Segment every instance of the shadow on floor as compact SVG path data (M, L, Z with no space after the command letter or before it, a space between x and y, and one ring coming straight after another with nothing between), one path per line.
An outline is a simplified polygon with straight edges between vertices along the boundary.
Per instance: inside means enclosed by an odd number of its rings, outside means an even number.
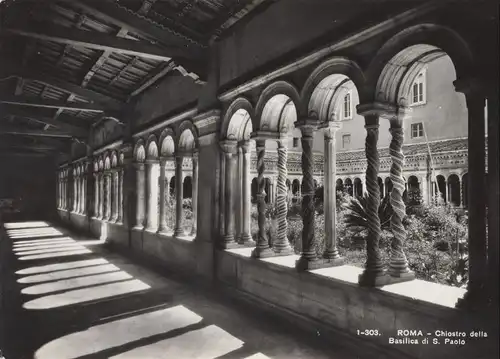
M354 359L359 357L331 347L288 326L281 325L253 310L221 297L216 293L194 287L173 276L164 276L146 269L115 253L111 253L103 247L103 241L75 239L68 231L45 224L31 223L5 225L13 253L7 259L8 274L4 282L8 293L5 304L7 329L5 355L7 359L160 358L215 358L219 359L312 358Z

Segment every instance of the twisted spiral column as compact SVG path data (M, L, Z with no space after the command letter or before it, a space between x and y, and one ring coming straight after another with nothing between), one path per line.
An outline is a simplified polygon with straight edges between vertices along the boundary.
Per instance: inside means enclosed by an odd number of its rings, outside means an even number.
M234 178L236 146L236 141L227 141L222 144L225 155L225 192L224 196L225 200L225 232L222 244L224 248L228 248L235 245L235 224L234 201L234 188L235 178Z
M265 199L266 195L265 190L265 180L264 176L265 168L265 140L256 140L257 160L257 169L258 175L257 179L258 189L257 197L258 209L258 226L259 228L256 247L252 252L252 257L259 258L268 257L274 255L274 252L270 249L266 232L266 219L265 215L266 207Z
M375 122L377 124L366 125L367 136L365 142L365 152L367 160L366 180L366 184L368 195L366 213L367 211L368 233L366 248L367 252L367 259L364 272L359 279L359 284L372 285L377 285L381 277L385 274L380 254L379 246L379 242L381 234L381 225L378 213L378 209L380 205L380 189L378 185L378 175L380 164L379 155L377 147L379 131L378 116L375 121L366 120L371 123Z
M411 279L415 276L409 269L408 262L403 250L404 241L406 237L406 231L402 222L406 214L406 208L403 199L403 194L405 190L405 182L402 174L403 170L404 158L402 148L404 137L401 120L392 120L390 131L392 138L389 149L390 155L392 160L392 164L390 172L390 177L393 184L390 200L393 211L390 224L393 234L391 245L391 253L389 269L389 275L400 278L403 277Z
M313 172L314 168L312 147L313 143L313 136L314 128L310 126L301 127L302 136L301 140L302 146L302 155L301 159L303 176L302 195L303 228L302 237L302 251L300 259L296 263L297 270L305 270L314 268L317 264L318 260L315 248L315 233L314 229L315 219L314 194L314 183Z
M287 148L283 140L278 140L278 164L277 162L278 171L276 204L277 208L278 222L277 237L273 247L275 253L282 255L288 255L293 253L293 251L289 244L287 234L287 189L286 182L288 173L287 170Z

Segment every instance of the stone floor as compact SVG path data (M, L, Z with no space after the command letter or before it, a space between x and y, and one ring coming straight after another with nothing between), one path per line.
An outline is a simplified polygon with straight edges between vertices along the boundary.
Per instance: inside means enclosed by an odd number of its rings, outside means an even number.
M6 294L4 301L6 337L4 351L5 359L136 358L206 358L233 359L253 358L315 358L358 359L362 357L343 351L262 315L256 310L231 301L214 292L201 289L181 281L172 275L156 273L104 248L103 242L75 236L63 229L50 226L43 222L6 224L11 250L5 257L4 290Z

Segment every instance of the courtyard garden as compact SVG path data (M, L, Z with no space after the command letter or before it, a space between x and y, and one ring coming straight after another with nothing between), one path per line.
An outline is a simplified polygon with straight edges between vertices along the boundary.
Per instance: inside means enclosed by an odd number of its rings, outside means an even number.
M412 192L405 196L407 208L407 215L404 220L407 236L404 248L410 267L419 279L465 288L468 280L467 271L467 239L468 235L467 216L465 210L442 205L436 200L437 205L423 205L419 192ZM368 233L366 210L366 197L352 197L341 191L337 191L337 218L336 229L339 252L347 264L363 268L366 260L365 244ZM389 197L381 199L379 213L382 229L382 234L379 245L383 262L389 264L392 234L390 227L390 220L392 213ZM297 254L300 254L302 229L301 204L290 202L288 212L288 239ZM315 201L316 212L315 233L315 246L320 257L324 250L324 220L322 190L320 187L316 192ZM269 205L266 214L268 220L267 231L271 246L277 230L276 209ZM252 236L256 239L258 229L256 204L252 208Z

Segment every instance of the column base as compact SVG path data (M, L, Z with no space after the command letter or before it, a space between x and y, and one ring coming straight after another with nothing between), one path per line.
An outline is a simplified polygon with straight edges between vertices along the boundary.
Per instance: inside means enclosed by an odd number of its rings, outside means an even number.
M390 279L388 275L385 270L375 272L371 271L367 271L366 268L363 273L358 276L358 283L360 286L373 287L380 287L386 285L390 283Z
M345 264L345 261L343 257L339 257L335 258L323 258L323 259L325 266L330 267L332 267L341 266Z
M413 271L402 272L389 269L387 272L388 276L389 274L390 284L392 284L409 281L416 279L415 274Z
M151 233L157 233L158 229L157 231L157 227L147 227L143 229L145 230L144 231Z
M144 227L142 226L137 225L133 227L132 230L139 231L143 231L144 229Z
M219 248L223 250L232 249L241 248L241 246L237 243L233 241L228 242L223 240L219 245Z
M185 235L185 233L183 229L179 228L175 228L174 232L174 236L176 237L180 237Z
M294 255L295 253L295 252L290 246L283 248L278 248L274 247L275 256L283 256Z
M271 248L267 247L263 248L259 247L257 247L253 249L251 255L252 258L266 258L273 257L276 255L274 251Z
M240 238L238 242L240 244L247 247L254 246L256 245L256 243L253 239L251 235L247 233L244 233Z
M312 259L301 256L296 262L295 266L298 272L312 270L322 268L323 266L323 261L317 258Z

